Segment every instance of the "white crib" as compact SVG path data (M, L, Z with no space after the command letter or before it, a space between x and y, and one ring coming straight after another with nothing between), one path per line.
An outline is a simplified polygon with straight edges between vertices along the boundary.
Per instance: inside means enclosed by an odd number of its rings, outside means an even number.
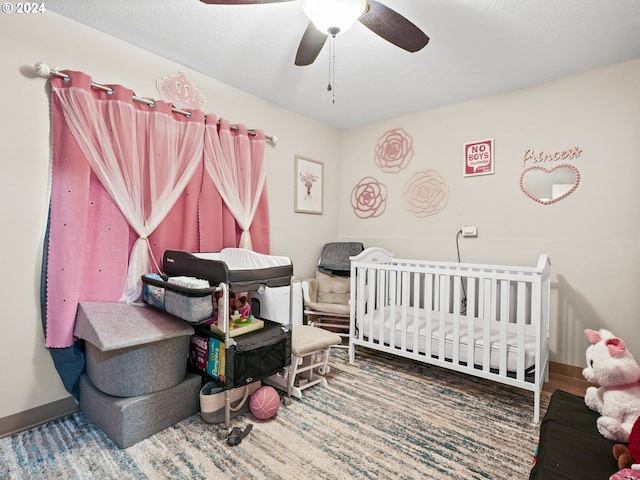
M534 424L539 421L540 395L544 383L548 378L548 338L550 283L550 262L547 255L541 255L536 268L423 261L419 260L397 259L382 248L372 247L351 258L351 284L349 361L354 364L356 346L362 346L528 390L534 393Z

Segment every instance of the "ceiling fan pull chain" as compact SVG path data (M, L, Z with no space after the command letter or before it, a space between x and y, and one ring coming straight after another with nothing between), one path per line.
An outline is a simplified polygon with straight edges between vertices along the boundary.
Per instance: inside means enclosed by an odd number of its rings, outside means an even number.
M329 79L329 83L326 90L332 93L332 103L335 104L335 91L334 87L335 81L335 35L332 35L330 39L330 59L329 74L330 78Z

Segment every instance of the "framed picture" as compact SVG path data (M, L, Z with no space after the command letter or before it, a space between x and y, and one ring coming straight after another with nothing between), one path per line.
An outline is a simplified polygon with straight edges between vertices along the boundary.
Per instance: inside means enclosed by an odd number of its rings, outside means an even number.
M492 174L494 173L494 139L485 139L487 140L478 141L464 144L464 164L463 173L464 177Z
M294 180L295 186L294 211L300 213L323 214L323 186L324 182L323 169L323 163L299 156L295 156L295 176Z

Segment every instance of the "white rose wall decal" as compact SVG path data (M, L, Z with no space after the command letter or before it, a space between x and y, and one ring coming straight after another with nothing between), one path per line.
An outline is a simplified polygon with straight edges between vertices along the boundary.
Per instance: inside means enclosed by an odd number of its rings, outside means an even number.
M418 217L424 217L433 215L444 209L447 204L448 198L448 187L446 182L434 169L415 173L405 185L403 196L403 205L405 209Z

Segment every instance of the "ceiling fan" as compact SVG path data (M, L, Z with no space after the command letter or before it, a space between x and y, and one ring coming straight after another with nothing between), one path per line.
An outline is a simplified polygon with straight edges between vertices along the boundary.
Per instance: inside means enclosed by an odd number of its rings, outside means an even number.
M295 60L295 65L304 66L312 64L322 49L328 37L333 37L349 28L356 20L387 41L409 52L417 52L429 43L429 37L409 20L394 10L375 0L301 0L304 14L309 18L310 22L303 35L299 44ZM199 0L203 3L221 5L245 5L289 2L295 0Z

